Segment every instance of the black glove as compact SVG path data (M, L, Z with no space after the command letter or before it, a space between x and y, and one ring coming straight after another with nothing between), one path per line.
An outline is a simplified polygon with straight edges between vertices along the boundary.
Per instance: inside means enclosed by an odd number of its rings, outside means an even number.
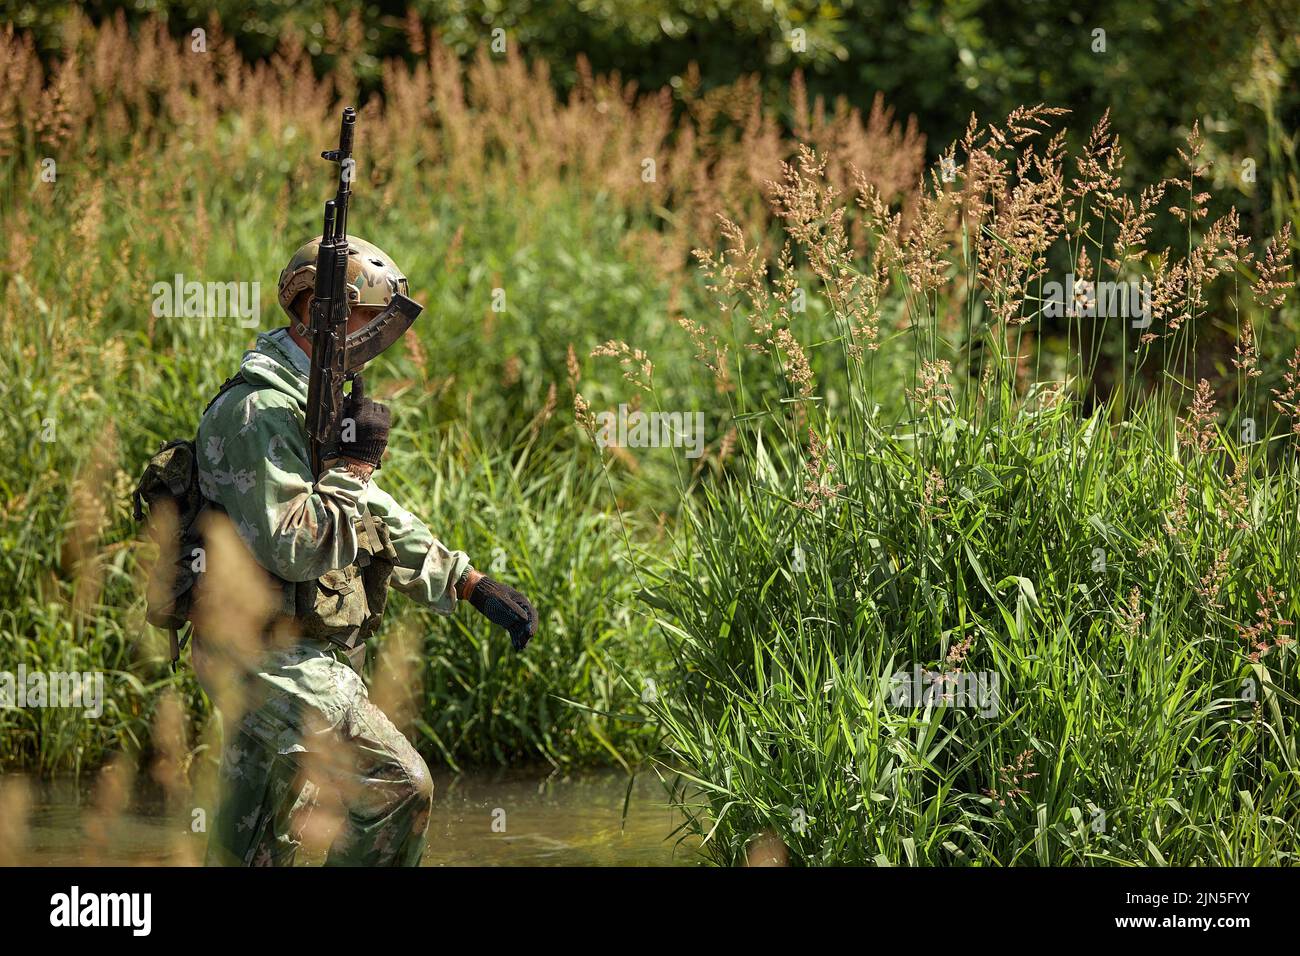
M538 617L536 610L520 592L484 575L475 585L469 597L470 604L491 621L507 630L515 650L522 651L537 631Z
M391 411L387 406L365 397L363 376L358 372L354 377L351 391L344 400L342 412L343 425L340 438L339 453L345 458L366 463L378 469L389 436L391 425ZM343 440L350 435L346 419L352 419L351 441Z

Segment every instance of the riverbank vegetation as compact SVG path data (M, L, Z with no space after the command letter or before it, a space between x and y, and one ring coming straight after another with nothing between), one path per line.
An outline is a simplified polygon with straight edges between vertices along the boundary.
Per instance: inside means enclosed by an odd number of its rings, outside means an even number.
M680 770L674 793L706 855L722 864L773 852L796 864L1289 863L1298 836L1295 622L1300 614L1297 299L1293 285L1295 136L1278 113L1256 117L1270 138L1268 214L1242 221L1214 133L1189 116L1169 172L1136 179L1125 162L1124 127L1037 105L972 123L948 146L877 98L862 108L812 95L797 72L778 100L758 79L646 89L577 60L563 94L544 63L484 48L467 59L421 28L361 104L353 229L393 255L427 309L411 337L376 362L372 389L395 409L395 434L379 482L450 545L538 600L542 631L522 656L475 614L443 619L396 599L375 651L371 683L432 763L449 768L527 762ZM51 709L0 709L0 767L87 774L129 758L185 790L211 761L215 722L187 667L170 673L164 635L144 623L142 578L151 550L127 499L146 455L185 433L258 331L281 325L273 284L293 248L316 231L329 170L319 157L358 81L344 70L317 80L309 46L288 36L268 59L250 63L215 29L201 53L156 22L62 25L64 56L49 70L31 33L0 32L0 340L0 384L14 449L0 460L0 668L105 672L104 716ZM183 281L256 284L257 315L158 315L153 286ZM696 448L610 446L599 415L702 415ZM1262 51L1254 80L1266 92L1292 50Z

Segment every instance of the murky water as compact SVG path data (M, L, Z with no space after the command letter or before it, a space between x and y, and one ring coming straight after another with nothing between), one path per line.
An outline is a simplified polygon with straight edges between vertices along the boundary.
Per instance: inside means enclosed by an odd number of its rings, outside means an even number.
M692 865L699 861L687 845L678 846L671 835L681 818L666 805L663 786L652 773L636 778L625 821L622 816L628 778L619 772L599 772L558 779L537 770L456 775L435 773L435 799L423 865L600 865L655 866ZM167 811L160 794L134 793L120 810L107 815L96 802L87 783L60 779L51 781L28 780L31 801L21 861L29 865L191 865L201 862L206 837L191 832L186 815ZM321 854L301 855L299 863L320 863Z

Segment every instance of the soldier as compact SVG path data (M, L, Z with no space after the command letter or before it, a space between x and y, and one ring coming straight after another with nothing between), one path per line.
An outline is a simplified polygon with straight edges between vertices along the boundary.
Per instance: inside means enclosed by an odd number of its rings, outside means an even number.
M292 325L263 334L202 416L197 441L200 489L211 510L224 511L253 558L270 576L278 605L250 655L213 636L214 609L196 616L193 656L197 677L223 713L225 740L219 782L220 802L209 843L208 863L225 865L291 865L320 788L332 788L344 812L327 865L418 865L423 850L432 794L430 772L412 745L370 699L359 673L366 640L378 628L389 584L441 614L451 614L462 599L509 632L514 647L521 651L537 630L537 613L523 595L472 568L467 554L448 549L372 480L389 438L390 409L365 396L360 374L344 404L343 458L325 462L321 475L312 475L304 422L311 343L308 320L319 238L299 248L279 279L279 300ZM408 281L379 248L352 236L348 252L349 333L362 326L398 292L406 294Z

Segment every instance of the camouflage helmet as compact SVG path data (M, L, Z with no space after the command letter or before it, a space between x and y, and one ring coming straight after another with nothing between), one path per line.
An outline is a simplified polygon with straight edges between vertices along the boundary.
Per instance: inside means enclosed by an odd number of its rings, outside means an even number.
M347 288L350 305L385 307L395 293L408 294L408 281L387 254L373 244L354 236L348 236L349 256L347 275ZM318 249L322 239L318 236L297 249L279 277L278 298L282 307L294 322L299 318L292 310L295 299L303 292L314 289Z

